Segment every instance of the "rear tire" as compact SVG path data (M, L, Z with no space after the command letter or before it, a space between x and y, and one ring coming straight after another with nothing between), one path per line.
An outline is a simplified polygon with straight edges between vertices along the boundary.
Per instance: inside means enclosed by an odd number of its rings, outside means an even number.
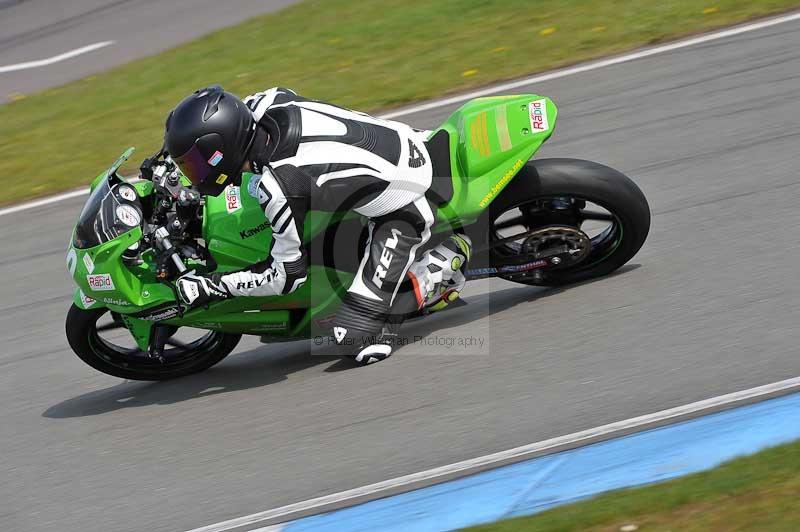
M508 280L525 284L555 286L579 282L609 274L629 261L643 245L649 232L651 215L648 203L643 193L631 179L618 171L595 162L575 159L542 159L529 161L512 181L491 204L490 215L492 221L505 212L540 198L571 197L589 201L603 207L615 216L620 228L613 250L599 261L587 260L587 264L580 263L569 269L547 271L539 280L521 280L517 277Z
M77 356L91 367L109 375L125 379L149 381L155 381L172 379L203 371L216 364L231 353L241 339L241 335L215 332L187 346L174 360L169 359L163 364L154 359L149 359L142 351L124 349L104 341L98 334L96 324L99 318L106 313L109 309L82 309L73 304L69 310L66 321L66 334L70 346Z

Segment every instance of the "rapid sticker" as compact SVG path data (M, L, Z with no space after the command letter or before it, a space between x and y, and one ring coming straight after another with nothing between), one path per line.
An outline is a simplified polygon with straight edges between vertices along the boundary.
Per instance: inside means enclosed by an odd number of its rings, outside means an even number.
M228 186L225 190L225 195L227 212L231 213L237 210L242 206L240 194L240 187L236 186Z
M529 113L531 128L534 133L548 131L549 129L549 123L546 110L546 99L540 99L529 104Z
M87 275L87 281L91 290L94 291L110 291L115 290L113 280L110 274L98 274L96 275Z

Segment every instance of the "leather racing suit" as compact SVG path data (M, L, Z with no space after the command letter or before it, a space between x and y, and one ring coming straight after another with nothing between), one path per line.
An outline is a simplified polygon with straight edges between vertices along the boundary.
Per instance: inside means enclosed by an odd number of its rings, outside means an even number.
M367 244L355 277L334 320L332 333L338 345L354 345L352 351L362 349L370 338L381 337L399 292L413 294L413 303L404 302L402 306L419 308L440 299L442 281L463 285L463 274L447 265L461 266L469 257L469 243L429 252L412 268L421 247L430 239L434 210L425 195L432 183L432 163L425 142L429 132L417 130L405 124L382 119L327 103L306 99L285 88L273 88L244 98L259 126L250 162L257 179L257 197L273 230L273 243L267 260L243 271L213 276L213 282L230 296L268 296L286 294L298 289L306 281L308 262L302 243L304 218L308 209L328 212L352 210L369 219ZM366 350L367 361L385 358L392 350L381 347ZM440 258L441 266L429 265ZM459 254L458 262L450 260Z

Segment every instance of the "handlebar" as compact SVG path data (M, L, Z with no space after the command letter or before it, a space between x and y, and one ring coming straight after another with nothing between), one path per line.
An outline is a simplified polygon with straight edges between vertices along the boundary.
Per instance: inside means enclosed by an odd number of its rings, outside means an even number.
M186 238L198 232L198 220L202 220L203 196L191 188L183 186L179 169L162 147L160 151L143 161L140 167L142 177L151 181L154 186L154 202L149 224L157 229L148 236L155 250L161 252L156 273L157 278L164 281L174 276L176 271L180 276L190 270L184 262L183 256L190 258L204 257L204 248L196 242L186 244ZM177 238L179 249L173 245L171 238ZM205 257L206 261L211 260L215 269L216 265L211 257Z
M157 228L154 234L156 241L156 246L166 253L168 253L170 258L175 265L179 273L182 274L188 271L188 269L180 256L172 244L169 237L169 232L164 226Z

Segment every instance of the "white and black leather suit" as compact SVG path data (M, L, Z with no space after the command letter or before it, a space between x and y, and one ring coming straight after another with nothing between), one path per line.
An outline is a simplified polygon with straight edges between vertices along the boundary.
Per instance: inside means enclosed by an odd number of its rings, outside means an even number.
M432 165L424 142L428 134L401 123L381 119L326 103L306 99L287 89L274 88L244 98L259 126L250 162L255 172L259 173L258 198L273 229L273 243L267 261L246 270L216 277L233 296L267 296L291 293L305 282L308 262L302 243L304 217L308 210L333 211L352 210L368 218L369 238L354 281L348 290L334 324L334 331L351 331L355 334L374 334L380 332L410 266L417 256L419 248L429 239L431 226L434 220L432 208L425 196L432 182Z

